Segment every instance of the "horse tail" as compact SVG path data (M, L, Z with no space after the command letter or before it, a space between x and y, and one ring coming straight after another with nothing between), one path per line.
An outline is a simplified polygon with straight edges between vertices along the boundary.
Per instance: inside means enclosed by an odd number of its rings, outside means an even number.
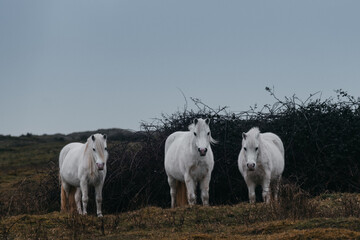
M66 193L61 183L61 212L67 212L66 203Z
M188 205L187 196L187 191L185 183L180 181L176 181L176 205L182 207L180 206L184 206Z
M66 193L62 185L61 186L61 212L66 212L75 213L77 209L76 203L75 199L76 187L71 186L69 192L68 196L67 198Z
M61 188L61 192L60 196L61 200L61 212L68 212L70 211L72 213L77 209L75 200L75 196L76 188L71 186L69 190L69 192L68 197L63 187L61 178L60 171L61 168L63 163L66 156L70 150L71 149L70 144L68 144L62 148L59 155L59 180Z

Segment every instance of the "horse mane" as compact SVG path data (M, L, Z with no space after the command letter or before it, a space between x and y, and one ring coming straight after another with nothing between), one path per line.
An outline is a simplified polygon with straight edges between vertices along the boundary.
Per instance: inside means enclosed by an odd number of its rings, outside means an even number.
M213 144L213 145L218 143L218 141L212 138L211 133L210 134L210 143Z
M259 136L260 136L260 131L258 127L253 127L246 133L245 134L246 138L244 138L242 139L242 143L243 145L245 141L249 144L254 144L255 139ZM260 141L261 141L260 137L259 140Z
M103 152L104 148L104 144L103 144L104 142L95 138L95 147L97 151L100 156L102 158L104 158L104 150ZM102 150L100 151L97 150Z
M250 135L257 136L255 135L260 134L260 131L258 127L253 127L245 134Z
M92 140L92 136L90 136L87 140L85 149L84 154L88 161L90 169L90 173L92 177L93 176L95 172L96 168L94 165L93 157L92 153L92 149L90 149L89 145ZM95 148L97 152L100 156L102 158L104 158L104 150L103 152L104 146L103 141L99 140L95 136ZM95 135L97 135L96 133Z
M213 145L218 143L218 141L212 138L211 134L211 130L210 133L210 140L209 140L212 145L213 143ZM195 129L195 124L193 123L189 125L188 128L189 131L194 131Z
M92 141L90 136L87 140L86 145L85 143L85 148L84 153L85 157L88 161L90 171L90 175L93 176L95 171L94 163L92 154L91 153L91 149L89 149L89 142Z
M195 124L193 123L189 125L188 128L189 131L194 131L195 127Z

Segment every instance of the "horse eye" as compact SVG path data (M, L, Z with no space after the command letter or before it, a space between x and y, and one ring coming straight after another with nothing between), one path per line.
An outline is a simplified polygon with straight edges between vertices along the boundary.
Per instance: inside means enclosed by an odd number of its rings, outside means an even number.
M106 152L108 150L106 146L105 148Z
M194 135L197 136L197 135L194 131Z
M210 132L208 132L207 135L210 135Z
M94 147L93 149L94 153L96 151Z
M247 149L248 148L244 147L244 150L247 151Z
M258 147L257 148L256 146L255 151L258 151Z

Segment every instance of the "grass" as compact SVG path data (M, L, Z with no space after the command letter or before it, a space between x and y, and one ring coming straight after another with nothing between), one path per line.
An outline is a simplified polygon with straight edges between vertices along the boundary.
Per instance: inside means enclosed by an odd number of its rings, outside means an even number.
M28 142L19 140L19 142L9 141L11 142L0 142L0 185L1 189L11 190L13 184L17 182L21 181L25 178L29 178L43 172L47 167L48 160L55 160L61 149L66 143L60 142L38 142L29 139Z
M156 207L148 207L135 211L112 215L108 214L101 218L93 216L84 216L63 214L56 212L40 215L20 215L2 218L0 224L3 239L360 239L360 218L347 216L341 211L342 201L333 203L338 207L337 217L330 218L326 216L329 212L320 205L329 199L313 198L311 202L321 206L315 210L313 218L297 219L282 219L282 215L277 215L279 209L275 209L273 205L267 205L260 203L253 205L242 203L231 206L222 206L204 207L200 206L171 209L164 209ZM339 195L334 199L341 200L343 196ZM360 195L350 195L358 197Z

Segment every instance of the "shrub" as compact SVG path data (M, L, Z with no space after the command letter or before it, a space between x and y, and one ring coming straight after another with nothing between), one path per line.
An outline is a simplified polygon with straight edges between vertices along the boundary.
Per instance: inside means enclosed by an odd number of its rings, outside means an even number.
M163 165L164 159L164 144L167 136L176 131L185 130L194 118L211 118L212 136L220 142L213 146L215 164L210 185L210 203L214 205L223 204L234 204L240 201L247 201L247 187L240 174L237 165L237 159L241 146L241 133L247 131L254 126L258 126L262 132L270 131L276 133L283 140L285 149L285 167L283 178L292 184L296 184L311 195L316 195L325 191L356 192L360 189L359 178L360 174L358 157L360 152L360 138L355 137L360 129L360 116L359 101L342 90L336 91L338 97L322 100L313 94L303 102L295 96L281 100L276 97L273 90L266 88L276 101L273 105L267 105L260 109L256 107L252 108L248 111L237 113L228 113L226 107L212 108L203 103L198 99L191 98L197 107L197 111L184 109L171 115L165 115L151 123L142 123L144 137L134 146L129 149L129 143L117 146L110 150L109 172L104 188L105 202L104 206L109 212L126 210L146 205L169 206L170 202L169 189ZM118 204L110 204L117 200Z

